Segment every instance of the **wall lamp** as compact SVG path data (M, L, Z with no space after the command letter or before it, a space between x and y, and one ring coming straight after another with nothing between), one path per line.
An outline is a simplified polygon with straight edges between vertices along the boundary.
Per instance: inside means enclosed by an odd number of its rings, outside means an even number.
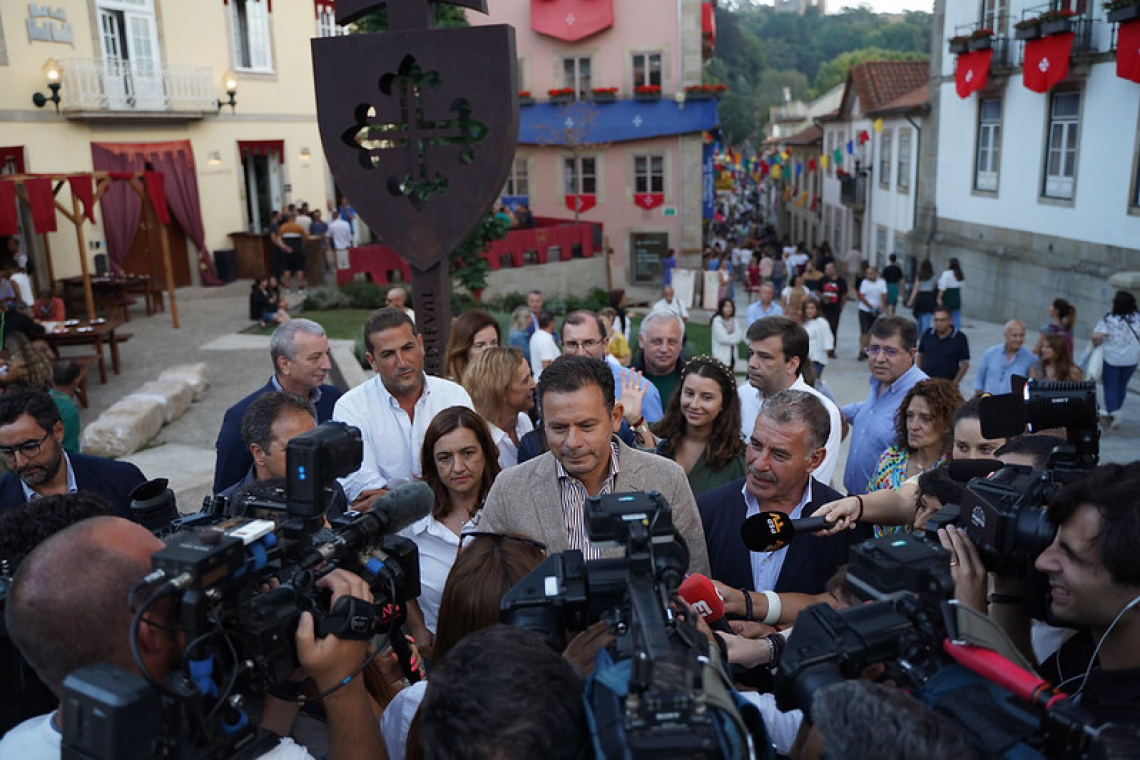
M237 81L236 76L231 70L227 70L223 76L223 86L228 96L228 101L217 100L218 111L220 111L222 107L228 105L231 109L232 113L236 111L236 101Z
M61 76L61 68L54 58L49 58L42 68L47 80L47 85L52 94L49 97L39 92L34 93L32 100L36 106L42 108L50 101L54 104L56 112L59 113L61 99L59 93L61 86L60 80Z

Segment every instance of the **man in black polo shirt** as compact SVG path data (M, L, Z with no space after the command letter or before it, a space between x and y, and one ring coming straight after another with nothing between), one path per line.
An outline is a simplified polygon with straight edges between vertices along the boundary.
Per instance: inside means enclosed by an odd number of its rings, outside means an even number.
M944 378L958 384L967 372L970 358L968 340L962 332L954 328L950 312L940 306L933 314L933 326L925 331L919 341L916 365L932 378Z

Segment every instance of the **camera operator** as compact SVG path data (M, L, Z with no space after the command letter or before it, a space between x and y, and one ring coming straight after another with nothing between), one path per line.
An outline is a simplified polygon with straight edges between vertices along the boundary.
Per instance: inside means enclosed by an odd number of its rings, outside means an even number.
M1095 469L1089 476L1063 487L1048 505L1048 518L1058 528L1053 543L1036 558L1035 567L1049 579L1049 613L1055 623L1078 629L1041 668L1042 675L1066 693L1079 697L1079 704L1095 718L1136 725L1140 723L1140 610L1140 556L1135 548L1140 544L1140 461L1126 465L1110 464ZM994 618L1003 619L1011 635L1025 637L1028 620L1024 615L1010 614L1019 609L1020 589L1009 587L1009 579L995 579L995 594L1006 614Z
M137 581L151 571L151 554L164 545L143 527L117 517L95 517L73 525L49 538L28 556L14 578L5 617L14 642L55 695L62 698L64 678L76 669L104 662L137 673L129 642L132 616L127 599ZM384 757L379 731L368 707L362 680L357 677L324 699L330 730L330 757ZM338 686L364 659L368 642L346 641L330 636L320 641L314 638L312 616L305 612L298 625L296 639L298 659L322 691ZM160 681L180 663L183 644L170 619L173 608L159 604L153 613L142 618L138 631L138 655L152 677ZM25 721L0 740L0 758L31 760L60 757L61 724L59 711ZM346 594L370 601L372 596L365 581L342 571L335 571L318 582L337 598ZM276 748L261 757L290 760L310 757L301 747L284 737ZM293 707L280 702L271 707L268 700L264 725L278 728Z

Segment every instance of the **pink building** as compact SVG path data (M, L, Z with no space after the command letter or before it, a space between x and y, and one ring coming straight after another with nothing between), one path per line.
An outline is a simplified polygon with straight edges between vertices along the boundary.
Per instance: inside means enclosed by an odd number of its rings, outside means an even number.
M718 124L716 98L701 89L702 64L713 48L715 3L690 0L501 0L489 4L490 15L467 13L471 24L507 23L515 27L519 62L520 138L514 166L502 197L510 205L527 204L535 216L573 218L602 224L613 253L611 263L614 286L659 283L661 257L671 247L681 254L700 255L703 217L711 214L712 172L711 148L704 136ZM708 199L703 198L707 170ZM583 290L602 283L582 283Z

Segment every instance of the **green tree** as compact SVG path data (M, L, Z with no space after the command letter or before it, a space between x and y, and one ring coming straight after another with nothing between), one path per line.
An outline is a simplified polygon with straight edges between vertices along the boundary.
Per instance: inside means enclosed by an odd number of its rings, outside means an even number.
M850 69L857 64L869 61L888 60L918 60L928 57L920 52L909 52L887 51L876 48L869 48L846 52L823 64L820 68L811 92L811 97L818 97L834 87L844 82Z
M497 216L492 210L449 256L449 273L456 284L473 293L487 287L487 275L490 270L490 265L480 254L489 243L507 236L510 224L505 218Z
M462 8L444 3L433 3L436 27L441 28L464 27L469 25ZM386 8L382 8L361 18L353 24L353 33L363 33L382 32L388 29Z

